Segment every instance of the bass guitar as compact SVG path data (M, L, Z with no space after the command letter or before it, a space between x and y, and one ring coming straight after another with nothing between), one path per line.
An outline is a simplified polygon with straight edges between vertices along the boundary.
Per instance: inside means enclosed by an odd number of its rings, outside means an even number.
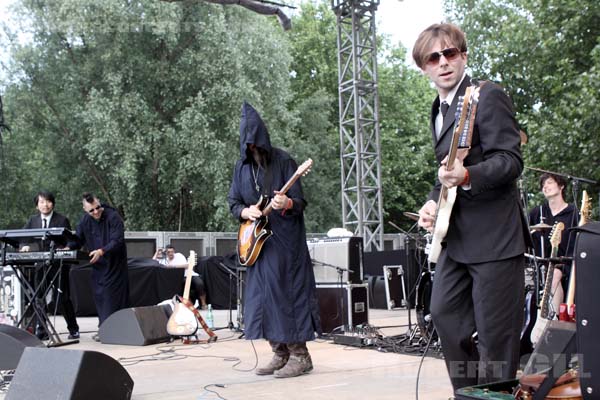
M548 266L545 280L543 293L537 313L537 317L536 322L531 332L530 338L533 345L537 343L548 323L548 321L554 319L555 312L550 310L550 306L552 295L552 285L555 266L553 262L550 262ZM551 233L550 242L552 247L551 254L551 258L556 258L561 240L562 231L564 230L564 223L558 221L553 227Z
M167 331L170 335L183 337L198 336L200 331L201 326L208 337L208 339L200 342L209 342L216 341L217 337L205 322L199 311L194 306L189 299L189 295L191 287L191 282L193 274L193 269L197 260L195 251L190 251L186 273L187 274L185 283L183 296L176 295L173 299L175 306L174 310L167 323Z
M469 86L466 90L464 96L459 97L457 109L455 117L457 121L452 137L446 166L447 170L451 170L457 157L462 160L467 156L471 143L472 134L474 126L479 96L480 86ZM457 187L448 188L442 185L436 207L435 218L433 228L433 233L428 251L428 261L432 263L436 263L441 252L442 247L442 243L446 236L449 227L449 223L452 210L457 194ZM459 149L464 150L459 153Z
M239 227L237 238L237 251L239 263L244 266L252 266L258 258L265 242L272 234L269 223L268 215L272 210L272 201L267 203L267 198L262 195L255 206L262 210L262 216L254 221L246 220ZM298 167L294 174L280 190L281 194L285 194L300 177L306 175L310 170L313 164L313 159L308 159Z
M566 300L566 302L559 305L559 320L566 321L575 322L576 317L575 314L575 305L574 301L576 280L575 279L575 260L572 261L569 283ZM583 226L589 221L591 213L591 198L588 196L587 191L583 190L582 201L580 212L580 218L578 226Z

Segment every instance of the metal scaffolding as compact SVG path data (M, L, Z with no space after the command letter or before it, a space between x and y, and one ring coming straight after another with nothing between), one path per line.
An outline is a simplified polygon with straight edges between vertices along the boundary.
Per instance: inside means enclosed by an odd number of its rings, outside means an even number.
M364 238L364 248L368 251L383 250L383 224L379 122L379 103L377 86L377 59L375 15L380 0L332 0L332 8L337 16L338 73L340 144L343 224L345 228Z

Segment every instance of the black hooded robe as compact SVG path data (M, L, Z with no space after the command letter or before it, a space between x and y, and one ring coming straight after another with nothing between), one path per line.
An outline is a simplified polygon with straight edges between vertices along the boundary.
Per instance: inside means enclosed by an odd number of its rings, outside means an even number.
M244 297L244 317L245 337L250 340L262 338L279 343L297 343L313 340L316 332L320 333L320 321L313 268L306 243L306 239L303 212L306 202L303 197L300 181L298 179L286 194L293 200L293 208L285 211L273 210L268 216L273 235L267 239L257 260L253 266L248 267ZM232 215L239 220L243 209L257 203L260 195L255 186L264 187L265 169L253 167L252 158L247 155L247 144L254 144L269 154L269 165L272 175L272 182L268 191L270 196L274 196L273 190L280 190L297 170L296 162L283 150L271 147L267 128L254 108L244 102L240 126L240 158L235 165L232 183L228 196L228 201Z
M124 224L117 211L103 204L104 210L99 222L86 213L77 225L76 234L80 242L79 245L84 245L90 252L102 248L105 254L93 265L92 274L92 279L94 294L94 299L100 324L113 313L129 306L129 286L127 256L124 234Z

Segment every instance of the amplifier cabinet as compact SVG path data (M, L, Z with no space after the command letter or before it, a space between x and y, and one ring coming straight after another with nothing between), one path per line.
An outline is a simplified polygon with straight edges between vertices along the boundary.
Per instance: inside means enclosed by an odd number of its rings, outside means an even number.
M315 276L315 280L317 284L335 284L344 283L361 284L363 281L363 241L362 237L337 237L335 238L329 238L315 239L307 241L310 256L312 260Z
M317 294L320 312L322 333L326 334L330 333L340 326L342 331L352 330L352 327L363 324L368 324L368 311L369 307L368 298L368 284L362 284L336 285L324 284L317 284Z

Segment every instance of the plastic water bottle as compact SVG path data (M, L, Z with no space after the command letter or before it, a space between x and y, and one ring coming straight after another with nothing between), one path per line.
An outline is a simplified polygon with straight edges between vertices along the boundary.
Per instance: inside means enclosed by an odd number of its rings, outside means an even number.
M206 321L208 326L210 329L214 329L214 318L211 304L208 304L207 319Z

